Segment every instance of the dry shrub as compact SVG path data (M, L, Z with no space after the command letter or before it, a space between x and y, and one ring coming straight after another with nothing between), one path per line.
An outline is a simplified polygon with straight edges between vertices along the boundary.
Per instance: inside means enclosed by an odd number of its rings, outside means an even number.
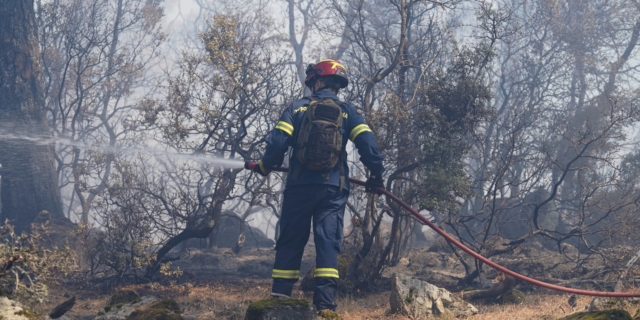
M339 264L341 268L346 267L345 273L340 270L341 283L340 281L340 291L346 293L353 293L363 291L376 291L376 284L387 267L386 263L379 267L379 263L384 251L384 246L389 239L389 236L385 234L379 234L377 239L373 240L370 248L366 255L362 256L360 261L357 266L353 263L357 260L358 255L362 255L363 239L362 232L359 228L355 228L354 232L345 238L344 242L343 253L339 256L343 257L342 262L339 258Z
M43 225L32 229L31 233L16 234L13 226L7 220L4 225L0 227L0 284L4 294L9 294L14 299L29 303L42 302L43 298L48 295L48 285L59 282L65 276L76 269L76 260L72 251L67 244L61 250L56 247L48 248L51 244L44 240L48 233L47 225Z
M134 224L125 223L119 219L111 219L109 225L101 230L79 225L77 232L80 244L79 248L87 275L90 279L105 280L111 281L115 284L119 283L128 278L139 276L153 260L152 240Z
M146 268L154 264L158 245L154 244L149 226L138 221L124 220L117 215L112 215L103 229L90 228L85 225L79 224L76 229L76 238L80 244L78 250L80 254L85 274L88 279L115 285L132 280L147 282L142 278ZM170 277L182 275L182 271L171 267L171 262L161 263L159 271L161 275Z

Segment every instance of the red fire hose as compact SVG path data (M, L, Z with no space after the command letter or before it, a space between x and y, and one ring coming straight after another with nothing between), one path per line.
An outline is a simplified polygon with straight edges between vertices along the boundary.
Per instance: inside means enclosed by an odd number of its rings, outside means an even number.
M568 293L591 296L614 297L640 297L640 293L620 292L606 292L583 290L565 287L547 283L525 276L501 266L482 256L466 246L441 229L410 206L394 195L386 190L382 189L378 189L379 192L385 195L410 212L410 213L454 245L461 249L490 267L521 280L540 287ZM365 182L350 177L349 181L359 185L364 186ZM251 170L255 167L256 162L246 162L245 168ZM275 168L273 171L288 172L288 168Z

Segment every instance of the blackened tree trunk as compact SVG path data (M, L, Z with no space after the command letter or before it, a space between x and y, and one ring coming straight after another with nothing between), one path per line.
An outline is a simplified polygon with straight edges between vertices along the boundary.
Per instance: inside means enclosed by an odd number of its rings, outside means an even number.
M44 114L41 82L40 78L41 68L39 60L39 50L36 39L35 13L33 0L3 0L0 4L0 166L0 174L2 181L0 189L1 208L0 217L2 223L7 219L11 220L18 232L25 230L42 209L51 212L51 217L64 219L54 166L53 149L49 139L50 135Z

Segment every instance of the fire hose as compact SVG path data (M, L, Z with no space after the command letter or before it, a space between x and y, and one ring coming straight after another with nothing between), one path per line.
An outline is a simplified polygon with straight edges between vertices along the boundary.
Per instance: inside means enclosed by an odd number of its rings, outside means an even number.
M466 246L460 242L426 218L417 211L397 197L383 188L378 188L378 193L383 194L408 211L423 223L432 229L457 247L469 254L483 263L499 271L533 285L562 292L570 293L574 294L591 296L612 297L640 297L640 293L622 292L606 292L586 290L577 289L565 287L544 282L525 276L500 265L484 257ZM349 182L365 187L365 182L350 177ZM251 170L256 166L256 162L246 162L245 168ZM274 168L273 171L288 172L288 168Z

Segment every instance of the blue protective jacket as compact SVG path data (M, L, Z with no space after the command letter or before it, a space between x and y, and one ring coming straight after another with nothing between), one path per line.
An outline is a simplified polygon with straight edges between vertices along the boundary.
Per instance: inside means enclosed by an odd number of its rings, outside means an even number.
M343 110L343 151L349 139L354 142L363 164L368 168L372 175L381 175L384 171L383 161L384 156L380 154L374 135L362 116L353 106L343 103L341 106ZM303 107L308 106L311 100L307 97L294 101L283 113L278 123L267 138L267 144L262 163L266 170L281 166L288 148L293 146L296 128L300 127L306 111ZM288 174L286 188L302 185L313 185L322 184L340 186L340 163L330 170L328 180L323 177L325 172L310 170L303 166L296 180L293 174ZM330 98L336 101L340 100L335 94L328 90L321 90L314 93L312 97L318 99ZM347 163L347 159L343 159L343 169L345 180L344 188L349 190L349 171ZM300 163L294 155L290 160L290 172L295 172Z

